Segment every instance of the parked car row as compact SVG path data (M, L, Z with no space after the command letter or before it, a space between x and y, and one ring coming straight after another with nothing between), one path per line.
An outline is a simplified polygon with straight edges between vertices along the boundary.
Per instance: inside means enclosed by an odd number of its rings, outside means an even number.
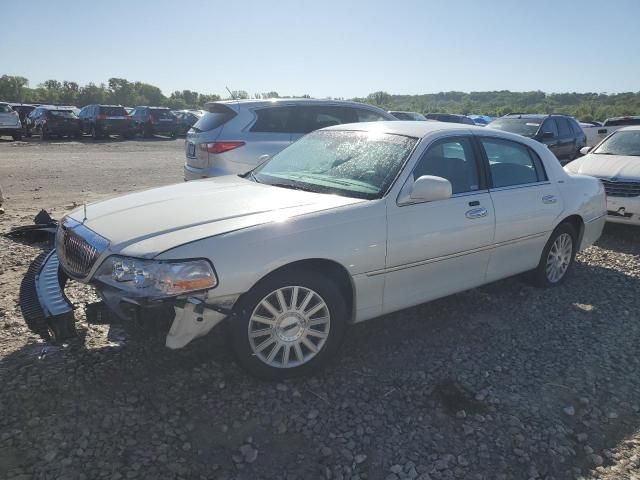
M184 135L198 120L204 112L197 110L181 110L173 111L165 107L141 106L132 109L117 105L88 105L80 109L74 106L56 105L40 105L14 104L2 102L0 106L0 135L7 135L19 141L23 136L31 137L34 133L44 140L52 136L78 138L84 134L89 134L95 139L116 135L129 139L138 134L148 137L158 134L173 136Z

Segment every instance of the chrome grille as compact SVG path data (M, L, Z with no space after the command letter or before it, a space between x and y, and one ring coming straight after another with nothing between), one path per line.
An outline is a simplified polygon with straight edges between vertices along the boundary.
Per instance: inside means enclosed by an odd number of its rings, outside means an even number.
M627 198L640 196L640 181L615 180L609 179L600 179L604 186L607 196L618 197L625 197Z
M58 257L61 265L66 272L73 277L80 278L86 277L90 272L96 261L109 245L108 241L77 221L66 218L58 229L56 236L56 248Z

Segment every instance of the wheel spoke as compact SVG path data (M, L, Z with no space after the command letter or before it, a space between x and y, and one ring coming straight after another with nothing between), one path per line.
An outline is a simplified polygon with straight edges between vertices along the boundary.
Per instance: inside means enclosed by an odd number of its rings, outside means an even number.
M292 290L291 299L290 309L292 310L296 310L297 308L298 295L299 291L299 287L295 285Z
M287 310L287 306L282 289L278 289L280 290L277 290L276 295L277 296L280 308L279 307L280 312L283 312Z
M272 337L270 337L264 341L257 346L255 348L256 353L260 353L261 352L266 348L274 343L276 343L276 340Z
M289 358L291 349L291 345L287 344L285 345L284 346L284 350L282 360L282 366L286 368L288 366L289 362Z
M269 301L265 298L261 303L262 306L272 314L274 318L278 317L280 313Z
M306 335L318 338L327 338L328 334L317 330L310 329L306 331Z
M301 312L304 312L313 296L313 292L309 291L308 292L299 308L297 310Z
M273 333L273 329L271 328L268 328L264 329L254 330L249 333L251 338L257 338L268 335L272 335Z
M265 317L255 314L251 317L252 322L253 321L258 322L269 325L274 326L275 326L276 322L274 319L269 319Z
M277 354L283 346L281 343L275 343L277 344L273 347L266 360L267 360L268 363L274 362L273 361L277 355Z
M296 354L297 359L299 363L303 363L304 362L304 358L301 347L299 343L294 343L294 350Z
M306 317L311 317L316 313L325 307L325 304L323 303L318 303L318 304L311 308L308 312L304 312Z
M329 317L325 316L321 317L319 317L308 321L308 327L320 325L327 323L329 321Z
M316 353L318 352L317 346L305 336L306 337L302 337L300 341L308 348L311 352Z

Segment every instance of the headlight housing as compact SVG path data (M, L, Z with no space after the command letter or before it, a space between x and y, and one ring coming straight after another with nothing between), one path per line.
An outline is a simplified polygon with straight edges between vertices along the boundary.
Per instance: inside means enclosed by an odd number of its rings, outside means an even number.
M119 256L111 256L105 260L96 273L94 278L103 283L128 292L135 296L157 298L177 296L183 294L215 288L218 283L217 277L213 268L209 261L203 259L167 261L158 261Z

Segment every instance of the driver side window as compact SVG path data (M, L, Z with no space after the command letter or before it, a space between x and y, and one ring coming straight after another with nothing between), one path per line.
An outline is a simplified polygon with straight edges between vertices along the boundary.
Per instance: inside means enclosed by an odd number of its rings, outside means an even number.
M479 190L480 184L477 164L472 144L469 138L463 137L455 137L439 140L429 147L415 167L413 174L415 180L424 175L438 176L447 179L452 184L452 194L462 193Z

